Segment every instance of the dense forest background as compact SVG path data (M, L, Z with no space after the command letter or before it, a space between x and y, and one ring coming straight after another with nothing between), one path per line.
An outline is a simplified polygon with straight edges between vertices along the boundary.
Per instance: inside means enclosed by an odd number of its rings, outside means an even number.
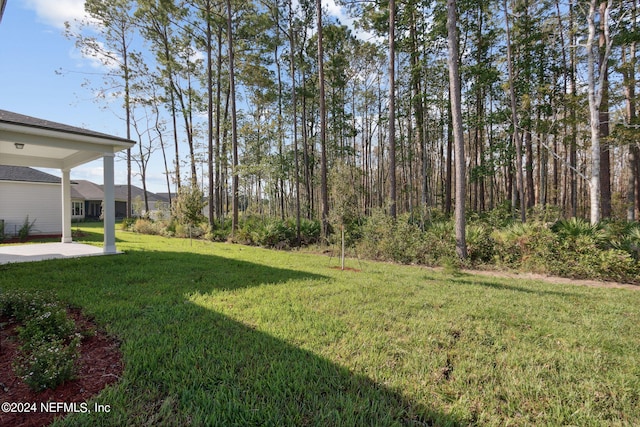
M393 218L407 214L420 223L454 214L456 189L454 137L449 70L454 62L459 71L463 168L465 210L473 216L501 209L524 223L530 213L553 208L563 217L586 217L593 223L610 218L634 221L640 212L640 122L637 117L637 0L581 1L575 0L451 1L346 1L342 4L353 18L351 29L323 11L320 2L269 0L86 0L86 10L92 18L82 23L69 23L67 32L84 54L102 62L105 73L87 83L104 104L122 116L129 137L139 142L128 155L130 175L139 174L144 185L149 164L163 162L168 192L175 194L180 187L198 187L207 197L212 228L230 218L235 231L241 214L295 220L319 220L325 235L335 226L380 212ZM447 32L447 8L454 11L455 33ZM457 58L450 58L450 44L456 44Z

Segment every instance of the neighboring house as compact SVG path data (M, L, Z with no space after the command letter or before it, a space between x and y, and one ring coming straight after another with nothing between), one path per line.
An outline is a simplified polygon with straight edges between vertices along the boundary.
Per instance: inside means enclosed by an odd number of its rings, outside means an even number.
M0 165L0 222L4 220L4 233L10 236L16 236L28 217L29 223L34 223L29 234L52 235L62 235L61 184L61 178L28 167Z
M74 180L71 188L72 208L72 216L74 220L89 219L99 219L102 212L102 202L104 195L102 186L86 180ZM115 216L120 219L126 217L127 209L127 185L114 185L115 205ZM143 189L132 185L132 216L142 216L146 213L144 207L144 193ZM150 213L169 209L169 201L163 197L153 193L147 192Z
M103 186L94 183L86 180L73 180L71 187L72 211L72 219L76 220L87 219L99 219L102 213L102 206L104 195ZM116 218L118 218L117 208L118 202L116 198Z
M102 186L86 180L74 180L71 191L72 205L73 203L72 214L74 220L87 219L99 219L102 212L102 202L104 195ZM115 203L115 216L120 219L126 217L127 207L127 185L114 185ZM146 213L144 207L144 191L140 188L132 185L132 216L142 216ZM163 210L164 211L169 210L169 202L165 198L151 192L147 192L150 213Z
M169 199L159 194L153 193L146 191L149 210L149 214L153 216L159 211L168 211L170 207ZM145 216L146 213L144 201L144 189L131 185L132 213L133 216ZM120 206L121 212L126 213L127 185L115 185L116 215L120 212L119 207L119 201L123 201Z

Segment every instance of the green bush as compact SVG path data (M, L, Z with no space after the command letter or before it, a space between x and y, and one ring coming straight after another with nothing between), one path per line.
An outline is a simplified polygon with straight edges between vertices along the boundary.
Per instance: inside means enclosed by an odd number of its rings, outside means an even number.
M556 262L558 255L558 243L557 236L543 223L514 223L503 229L492 231L491 237L495 243L494 250L494 260L497 265L538 272L547 272L550 262Z
M455 238L454 225L453 221L441 221L443 220L428 224L423 235L422 248L420 252L420 257L419 262L426 265L434 266L441 265L445 262L449 263L458 257L455 252Z
M398 218L390 231L392 235L386 241L387 244L386 249L390 260L406 264L417 263L421 257L421 253L425 249L422 243L422 232L417 225L409 221L409 217L404 215Z
M65 339L74 333L75 329L75 322L67 316L66 309L62 307L57 303L53 303L49 302L44 304L36 310L23 322L23 326L18 327L18 334L20 339L25 343L29 343L35 340L46 340L56 338Z
M268 218L264 219L257 216L247 216L240 221L238 228L233 237L233 241L237 243L249 245L256 245L266 247L284 249L300 244L305 245L315 243L320 239L320 225L319 221L301 219L300 228L300 242L297 241L297 224L294 218L283 220L279 218ZM220 231L230 234L230 225L227 230Z
M375 259L398 262L407 264L421 262L424 258L424 251L428 249L424 245L424 234L417 224L413 223L408 215L402 215L395 221L381 210L376 210L364 223L362 230L362 237L358 247L359 251L363 256Z
M227 240L231 233L231 220L227 219L220 222L216 222L213 227L210 228L208 233L204 236L207 240L219 242L223 242Z
M612 280L638 283L640 271L640 267L637 261L626 251L614 249L610 249L598 253L598 265L599 274L598 278L605 280Z
M472 262L489 262L493 259L495 244L495 242L491 236L490 229L486 226L479 224L475 225L473 224L466 227L466 241L469 260Z
M375 209L372 213L364 222L362 229L362 237L358 245L358 251L363 257L380 260L388 260L389 258L386 252L389 245L390 244L386 242L390 239L393 228L393 220L381 209Z
M75 333L76 327L75 323L67 314L66 309L57 302L52 302L51 298L38 293L32 294L20 291L0 293L0 315L14 320L20 324L17 329L19 338L21 342L18 355L14 361L13 366L16 373L33 391L40 391L46 388L53 388L67 380L73 378L76 372L76 361L79 357L80 335Z
M41 340L30 342L26 351L24 347L13 364L16 374L33 390L38 392L48 388L54 389L59 385L68 380L73 379L76 373L76 361L79 357L80 337L75 337L67 344L63 339Z
M599 224L593 225L581 218L572 217L568 220L564 219L557 221L552 227L552 229L560 238L572 240L583 236L588 238L599 244L605 240L606 236Z
M300 222L300 245L307 245L316 243L319 241L321 234L321 225L320 221L306 219L302 218ZM295 219L294 222L294 228L295 226Z
M133 223L132 228L134 232L142 234L155 235L161 234L160 230L155 223L148 219L139 218Z
M124 218L121 223L120 226L121 230L126 231L127 231L131 230L136 220L135 218Z
M35 316L42 311L42 307L46 304L46 302L51 300L51 296L36 292L33 293L25 291L13 291L9 292L4 292L0 293L0 315L15 319L16 322L23 323L29 318Z

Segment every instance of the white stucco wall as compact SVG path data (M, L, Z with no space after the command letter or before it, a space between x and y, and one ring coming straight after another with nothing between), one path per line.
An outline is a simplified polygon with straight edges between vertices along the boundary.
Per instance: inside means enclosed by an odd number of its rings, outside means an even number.
M0 217L5 223L5 235L14 236L23 225L26 217L29 216L29 222L35 221L30 234L62 234L61 191L61 184L16 182L12 181L0 181Z

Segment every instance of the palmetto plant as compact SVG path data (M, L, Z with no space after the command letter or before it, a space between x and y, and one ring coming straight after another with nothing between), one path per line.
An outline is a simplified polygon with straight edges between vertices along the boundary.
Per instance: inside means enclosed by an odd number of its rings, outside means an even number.
M562 237L569 238L577 238L582 236L587 237L591 237L599 241L604 239L606 237L601 224L591 224L583 219L580 218L573 217L569 219L563 219L557 222L553 225L552 230Z
M613 223L607 223L604 229L606 237L606 243L610 248L622 250L627 252L634 256L637 260L640 256L640 226L638 223L624 222Z

